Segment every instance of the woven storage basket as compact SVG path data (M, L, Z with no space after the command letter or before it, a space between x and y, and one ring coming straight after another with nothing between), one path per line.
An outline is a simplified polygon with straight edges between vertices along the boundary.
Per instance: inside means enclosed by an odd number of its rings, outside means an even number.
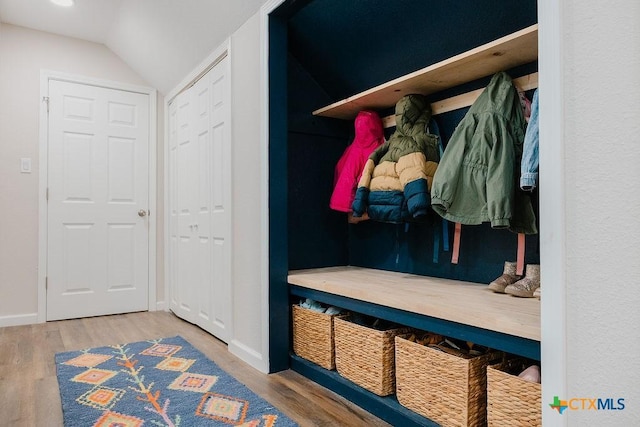
M396 394L400 404L444 426L486 426L486 366L500 357L503 353L493 352L467 359L453 355L410 341L399 335L396 339Z
M399 334L408 332L410 328L400 328L384 330L379 330L359 325L344 319L336 318L334 322L336 357L336 368L339 374L360 386L380 396L386 396L395 393L395 378L394 337Z
M541 384L526 381L505 371L510 362L508 361L487 367L487 418L489 426L501 427L505 425L523 427L541 426L542 422L541 409ZM522 365L523 369L527 366Z
M292 309L293 337L293 350L295 354L314 363L326 369L331 370L335 369L334 333L333 328L333 319L336 317L342 317L345 315L329 315L304 308L293 304Z

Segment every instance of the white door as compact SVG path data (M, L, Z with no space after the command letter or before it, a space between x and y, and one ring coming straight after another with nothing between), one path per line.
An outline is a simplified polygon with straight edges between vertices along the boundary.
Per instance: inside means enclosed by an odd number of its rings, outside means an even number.
M47 320L53 320L148 310L148 247L149 243L148 204L149 95L55 80L49 80L48 175Z
M188 115L186 121L182 115L180 123L178 112L184 104L189 103L188 92L182 92L169 105L168 111L169 125L169 135L167 155L167 176L166 185L168 212L168 222L167 263L168 268L166 274L169 285L169 308L177 315L186 320L191 320L189 315L190 309L189 303L183 300L180 290L179 253L178 249L181 239L178 224L179 205L178 194L178 155L180 151L179 132L183 127L188 127Z
M232 303L231 270L231 248L230 244L231 224L230 206L231 202L231 142L229 66L229 60L227 56L208 73L208 84L210 95L210 109L209 132L211 136L211 186L209 192L211 196L211 211L210 228L212 259L210 298L207 308L208 312L208 325L207 329L226 343L231 336L230 326L232 313L231 308ZM201 286L208 286L203 281Z
M195 323L197 310L197 298L195 285L199 266L198 243L196 236L197 228L197 205L199 162L198 144L194 142L195 136L193 119L195 108L190 91L186 91L179 95L170 106L170 126L174 126L170 131L169 174L170 219L170 253L175 257L172 261L171 282L171 309L178 315L184 319Z
M230 338L229 328L231 316L231 274L229 236L230 219L229 212L231 180L230 160L230 113L228 67L228 59L225 58L187 90L178 95L169 106L169 148L168 152L169 188L169 267L171 302L171 310L179 316L202 327L225 342Z

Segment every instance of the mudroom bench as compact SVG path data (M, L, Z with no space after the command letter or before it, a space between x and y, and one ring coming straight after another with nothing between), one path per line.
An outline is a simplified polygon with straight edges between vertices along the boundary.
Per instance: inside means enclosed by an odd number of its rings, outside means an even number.
M391 321L403 325L471 342L540 361L540 302L536 299L513 297L509 295L492 293L483 284L350 266L289 271L288 279L290 298L294 304L297 300L308 298L329 305ZM343 378L335 371L330 371L291 353L291 368L320 384L338 393L372 413L383 414L386 421L399 422L403 425L432 426L438 425L399 404L395 396L380 397Z

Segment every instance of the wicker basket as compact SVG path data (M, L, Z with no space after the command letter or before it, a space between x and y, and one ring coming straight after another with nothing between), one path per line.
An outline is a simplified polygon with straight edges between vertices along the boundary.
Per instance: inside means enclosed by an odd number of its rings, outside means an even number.
M396 339L396 378L397 382L396 393L400 404L444 426L486 426L486 366L503 355L499 352L493 352L467 359L446 353L408 340L399 335Z
M336 368L339 374L360 386L380 396L386 396L395 393L395 380L394 337L399 334L408 332L409 328L403 328L380 330L370 328L353 323L345 319L335 319L334 324L336 356Z
M336 317L344 317L344 315L329 315L304 308L293 304L292 309L293 339L293 350L295 354L320 366L326 369L331 370L335 369L335 358L334 343L333 320Z
M488 425L498 427L505 425L523 427L541 426L542 422L541 407L541 384L526 381L508 372L509 364L515 363L512 360L487 367L487 415ZM526 368L527 364L520 364L521 369Z

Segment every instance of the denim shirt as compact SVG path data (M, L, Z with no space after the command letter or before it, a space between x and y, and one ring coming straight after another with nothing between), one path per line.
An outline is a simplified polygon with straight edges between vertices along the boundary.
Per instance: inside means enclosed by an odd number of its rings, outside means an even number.
M539 110L538 105L538 89L536 89L533 96L530 119L526 131L523 148L523 154L521 162L521 167L520 186L523 191L533 191L536 186L538 176L539 162L539 137L538 114Z

